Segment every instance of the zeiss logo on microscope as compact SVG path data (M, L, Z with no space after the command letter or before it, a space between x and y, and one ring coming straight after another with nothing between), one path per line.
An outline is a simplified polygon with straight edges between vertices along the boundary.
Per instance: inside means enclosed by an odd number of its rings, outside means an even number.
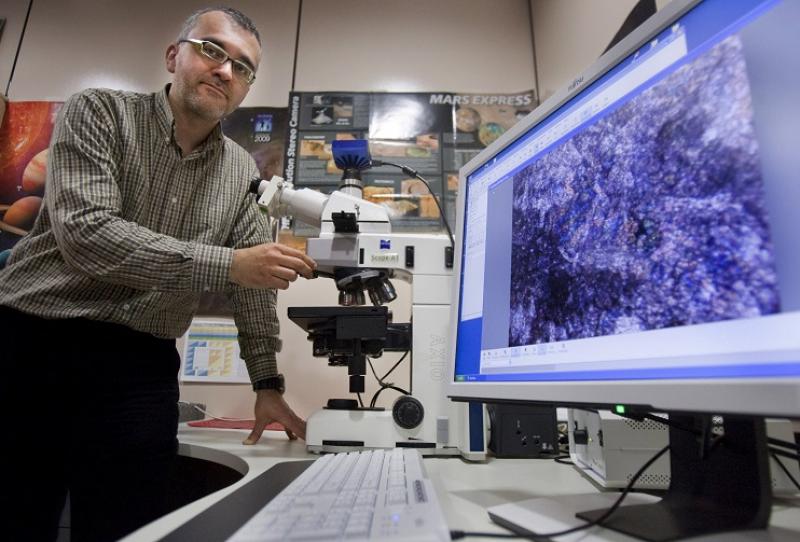
M390 240L386 239L381 239L380 242L380 247L378 247L382 250L387 249L385 250L391 249L391 244Z

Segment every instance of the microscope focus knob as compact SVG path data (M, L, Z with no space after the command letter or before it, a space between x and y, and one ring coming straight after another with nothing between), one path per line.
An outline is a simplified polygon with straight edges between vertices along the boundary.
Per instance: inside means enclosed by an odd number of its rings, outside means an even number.
M392 412L394 421L401 427L405 429L411 429L415 428L421 424L424 417L424 409L422 403L417 399L411 396L405 395L398 398L393 405Z

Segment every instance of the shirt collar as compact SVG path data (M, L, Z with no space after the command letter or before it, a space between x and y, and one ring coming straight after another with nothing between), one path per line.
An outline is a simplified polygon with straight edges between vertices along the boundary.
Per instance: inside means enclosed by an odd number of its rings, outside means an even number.
M155 94L155 111L156 121L167 142L175 143L174 136L174 117L168 101L168 93L171 85L167 84L163 89ZM223 144L224 136L221 125L221 123L217 123L207 139L193 152L189 156L209 151L218 148Z
M163 89L155 94L155 115L157 124L165 137L169 140L173 139L173 132L174 118L169 104L167 95L171 84L167 84Z

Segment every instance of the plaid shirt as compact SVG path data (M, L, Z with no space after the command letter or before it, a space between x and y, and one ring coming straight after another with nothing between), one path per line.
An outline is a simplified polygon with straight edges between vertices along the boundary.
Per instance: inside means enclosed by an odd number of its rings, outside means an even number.
M148 94L92 89L73 95L60 110L50 147L44 205L31 231L15 247L5 269L0 272L0 304L50 319L85 317L119 324L163 338L176 338L185 333L198 306L202 291L226 292L232 301L242 354L253 382L277 375L275 352L280 350L275 290L244 289L228 281L233 249L271 241L268 217L259 211L255 198L248 194L248 182L259 175L254 161L246 151L222 134L219 124L201 146L183 158L175 140L167 87L159 93Z

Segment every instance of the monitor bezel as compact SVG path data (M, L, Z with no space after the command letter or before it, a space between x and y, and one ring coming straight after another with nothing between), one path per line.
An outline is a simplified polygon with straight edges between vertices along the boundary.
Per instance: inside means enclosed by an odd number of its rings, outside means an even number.
M612 48L566 86L549 98L459 170L459 188L456 203L456 247L451 309L452 331L449 338L447 396L456 401L513 402L535 403L584 408L612 409L617 405L651 411L691 412L800 417L800 378L757 378L626 380L511 382L455 381L455 360L458 329L463 252L464 212L467 177L492 159L501 151L544 120L591 84L703 1L701 0L674 0Z

